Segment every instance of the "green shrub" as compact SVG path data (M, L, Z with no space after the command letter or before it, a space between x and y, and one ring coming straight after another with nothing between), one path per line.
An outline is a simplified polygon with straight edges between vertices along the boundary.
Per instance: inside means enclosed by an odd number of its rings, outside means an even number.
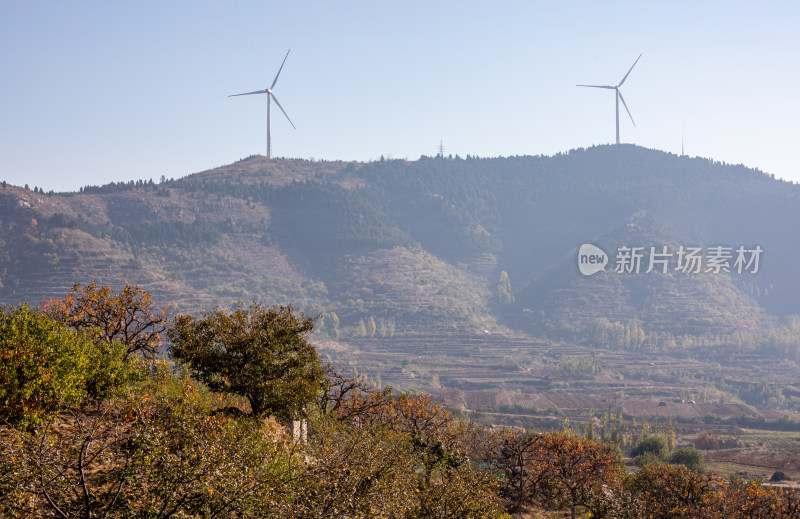
M0 308L0 419L14 426L25 426L40 422L55 414L59 408L77 405L89 398L104 398L115 392L137 373L134 365L124 362L125 347L117 343L105 344L94 341L92 335L78 332L26 305Z
M642 455L649 453L653 454L656 458L663 461L667 458L669 450L664 438L657 436L650 436L645 438L635 445L631 451L631 456L635 458Z
M663 462L663 459L659 457L655 454L651 452L647 452L637 455L634 459L634 464L639 467L643 467L654 464L659 464Z
M89 357L83 353L93 345L90 340L25 304L18 307L5 307L0 310L0 418L13 425L36 423L56 411L60 405L75 405L86 397L85 377L89 366Z
M703 472L705 468L702 454L699 450L688 447L684 447L677 450L669 457L669 463L683 465L692 470Z
M128 347L117 340L110 343L103 341L93 341L92 345L87 343L83 352L89 360L85 375L85 386L87 397L96 400L102 400L119 394L122 389L130 382L141 379L142 369L139 357L128 358Z

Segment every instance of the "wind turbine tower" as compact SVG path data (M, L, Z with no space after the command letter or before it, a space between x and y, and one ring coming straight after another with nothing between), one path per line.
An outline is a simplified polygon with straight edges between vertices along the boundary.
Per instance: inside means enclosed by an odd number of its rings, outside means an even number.
M295 130L296 128L287 114L278 101L273 92L273 90L290 51L289 49L271 85L267 89L245 93L230 95L228 97L258 94L267 94L268 103L267 104L267 159L271 159L271 101L274 101Z
M619 103L621 100L634 126L636 126L622 95L620 88L624 83L636 64L643 54L639 56L622 79L616 86L608 85L585 85L581 84L575 86L584 87L610 89L615 90L616 108L616 144L620 144L619 123Z

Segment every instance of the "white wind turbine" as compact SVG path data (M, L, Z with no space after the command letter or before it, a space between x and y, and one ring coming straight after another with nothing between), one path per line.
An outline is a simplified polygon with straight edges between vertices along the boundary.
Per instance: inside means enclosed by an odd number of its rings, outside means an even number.
M271 159L271 140L270 125L271 101L274 101L278 106L292 126L292 127L296 129L295 125L292 122L288 115L282 107L275 96L272 89L274 88L280 74L290 51L289 49L272 84L267 89L252 92L230 95L228 97L258 94L267 94L268 105L267 120L267 158Z
M642 55L641 53L640 55L622 79L616 86L606 85L575 85L581 87L585 87L609 89L615 90L616 108L616 144L620 144L619 129L619 101L621 100L635 128L635 123L621 93L620 88L623 84Z

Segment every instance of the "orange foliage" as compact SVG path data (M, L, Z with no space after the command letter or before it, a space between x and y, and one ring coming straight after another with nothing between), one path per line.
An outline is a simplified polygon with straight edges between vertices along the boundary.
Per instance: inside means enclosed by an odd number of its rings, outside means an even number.
M775 487L765 487L755 481L747 484L727 484L723 486L718 497L718 507L709 517L714 515L734 519L758 519L777 518L796 519L800 518L800 494L794 489Z
M608 446L592 441L565 434L543 434L502 431L501 440L494 454L494 461L505 473L503 493L511 502L514 509L519 511L531 503L549 509L569 509L573 516L579 507L596 509L600 497L620 487L623 471L615 452Z
M711 449L719 449L719 441L712 431L708 430L704 430L695 438L694 442L697 449L701 449L706 450L706 454Z
M166 328L165 310L153 311L151 295L136 285L128 285L117 295L107 286L98 287L96 282L92 282L83 289L78 282L74 285L71 293L61 299L47 299L42 304L43 311L51 317L62 321L76 330L93 329L97 331L100 339L110 343L116 339L127 346L126 358L137 351L152 357L162 344L161 335Z
M659 518L691 518L708 516L718 499L723 480L718 477L693 471L683 466L661 465L652 464L647 466L630 478L628 483L629 491L636 496L639 505L648 517Z

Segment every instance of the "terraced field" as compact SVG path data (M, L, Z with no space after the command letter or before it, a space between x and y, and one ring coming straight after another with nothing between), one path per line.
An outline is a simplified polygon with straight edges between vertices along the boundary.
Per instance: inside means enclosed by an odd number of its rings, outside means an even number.
M500 424L511 416L516 424L555 416L579 419L589 410L613 412L642 419L702 423L712 417L721 420L733 418L773 421L788 418L800 421L800 412L758 408L743 402L729 393L714 389L715 383L735 387L760 382L789 386L796 383L796 366L753 353L731 353L722 349L683 351L659 356L637 353L591 350L580 346L488 331L481 335L435 335L382 338L354 338L320 345L320 350L327 361L356 368L360 374L376 377L379 373L382 383L399 389L431 392L471 413L495 417ZM560 366L561 358L595 358L597 369L595 373L567 374Z

